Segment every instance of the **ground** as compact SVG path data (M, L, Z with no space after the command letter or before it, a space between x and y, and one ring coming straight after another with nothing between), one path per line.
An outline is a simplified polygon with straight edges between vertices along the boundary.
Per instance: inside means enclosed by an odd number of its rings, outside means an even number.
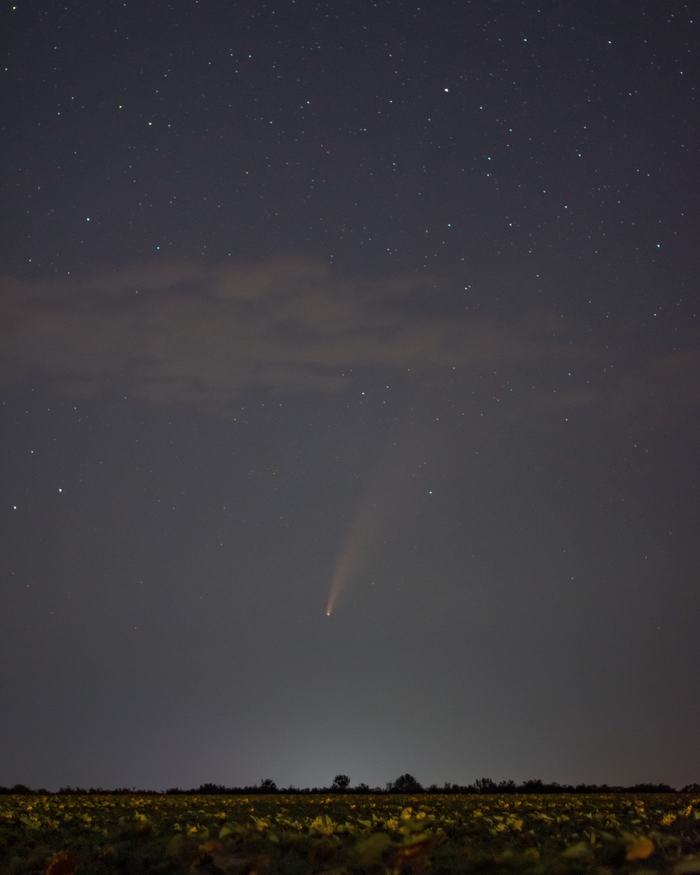
M294 875L311 872L327 875L392 875L430 873L519 873L537 875L591 872L684 875L700 874L700 797L680 794L540 795L255 795L91 795L0 795L0 872L10 875L104 875L108 873L229 873L233 875Z

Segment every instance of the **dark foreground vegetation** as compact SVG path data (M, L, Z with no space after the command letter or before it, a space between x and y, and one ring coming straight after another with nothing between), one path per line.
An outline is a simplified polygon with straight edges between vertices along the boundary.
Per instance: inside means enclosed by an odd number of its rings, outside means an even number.
M0 798L0 872L10 875L106 875L110 873L269 875L364 875L439 875L445 873L518 873L533 875L581 873L657 875L692 875L700 872L700 794L614 793L599 794L513 793L436 794L268 793L249 795L179 793L163 794L7 794Z
M170 788L164 792L168 795L255 795L277 793L288 795L313 795L333 793L373 794L378 795L386 793L405 794L597 794L617 793L634 794L645 793L666 794L671 793L700 794L700 783L691 783L678 790L665 783L641 783L629 786L585 784L569 785L555 782L545 783L539 779L531 779L518 784L512 780L502 780L498 782L486 777L479 778L473 784L463 785L447 782L440 786L434 784L424 787L412 774L406 773L382 787L371 787L365 783L351 787L350 778L344 774L336 775L329 787L298 788L293 786L279 788L274 780L267 778L254 785L240 787L206 783L192 789ZM100 787L85 788L66 786L57 790L59 794L97 795L118 794L160 795L160 791L132 788L105 789ZM25 795L30 794L47 795L51 792L44 789L33 789L19 784L12 787L0 787L0 795Z

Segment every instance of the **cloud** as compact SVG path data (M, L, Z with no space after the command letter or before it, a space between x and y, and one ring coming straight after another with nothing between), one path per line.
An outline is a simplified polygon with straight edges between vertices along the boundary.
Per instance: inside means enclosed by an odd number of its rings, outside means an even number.
M152 402L227 401L251 386L332 389L344 383L342 374L350 369L373 367L421 372L438 367L475 365L531 356L557 344L549 317L527 318L509 322L486 318L455 318L434 307L443 285L438 279L413 274L382 278L347 278L313 259L272 259L266 262L212 268L191 263L154 264L75 280L30 283L7 278L0 284L5 316L0 334L1 375L5 385L29 377L44 379L67 391L95 392L112 381L127 385L131 394Z
M509 319L455 312L442 304L450 287L444 279L414 273L380 277L345 276L317 259L275 258L262 262L213 266L191 262L158 262L83 278L28 283L8 277L0 282L4 314L0 331L0 380L6 386L28 379L40 380L66 396L93 395L117 385L132 396L154 404L189 403L204 405L223 405L252 388L333 391L347 385L347 374L370 368L390 376L410 371L414 378L430 380L446 369L524 368L579 358L594 362L597 352L569 335L566 321L549 312L532 312ZM648 364L662 394L665 379L673 382L684 365L675 360ZM582 387L572 405L595 403L602 395L598 387Z

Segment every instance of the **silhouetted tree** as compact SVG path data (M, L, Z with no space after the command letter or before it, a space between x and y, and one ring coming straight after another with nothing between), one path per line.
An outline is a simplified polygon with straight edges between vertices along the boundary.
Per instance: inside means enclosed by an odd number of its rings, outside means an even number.
M199 794L220 794L226 794L229 790L224 786L208 782L203 784L195 791Z
M422 792L423 789L420 783L409 773L405 773L390 784L390 792L396 793L407 794Z
M274 780L267 778L262 780L260 785L259 792L264 793L273 793L277 792L277 786Z
M347 791L350 783L350 777L344 774L339 774L334 777L333 782L331 788L334 792L339 792L341 793Z
M493 780L487 777L483 777L475 780L475 785L479 793L493 793L497 792L497 786Z

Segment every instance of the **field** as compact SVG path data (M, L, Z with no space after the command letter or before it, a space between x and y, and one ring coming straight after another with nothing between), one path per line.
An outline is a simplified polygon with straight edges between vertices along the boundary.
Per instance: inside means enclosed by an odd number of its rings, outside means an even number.
M12 875L100 875L106 873L227 873L241 875L375 873L527 873L531 875L587 872L686 875L700 872L700 798L684 795L612 795L580 796L554 795L429 795L409 796L348 794L321 796L289 795L246 796L107 795L0 796L0 872Z

